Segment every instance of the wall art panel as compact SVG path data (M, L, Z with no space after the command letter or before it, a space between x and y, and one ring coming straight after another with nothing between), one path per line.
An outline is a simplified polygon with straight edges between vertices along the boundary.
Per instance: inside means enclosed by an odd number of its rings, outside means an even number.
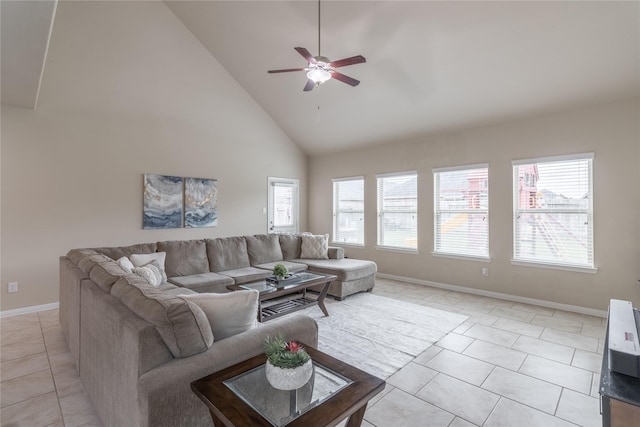
M143 225L143 229L159 229L182 228L183 206L183 177L160 175L144 174L144 192Z
M184 203L185 213L185 227L189 228L204 227L213 227L217 226L218 215L217 194L217 180L213 179L191 178L185 178L185 199Z

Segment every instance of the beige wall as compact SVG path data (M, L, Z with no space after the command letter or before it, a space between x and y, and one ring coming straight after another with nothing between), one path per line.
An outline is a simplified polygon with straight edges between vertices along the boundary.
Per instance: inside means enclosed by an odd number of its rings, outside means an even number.
M313 195L309 203L309 226L313 232L332 232L332 178L365 175L365 248L346 248L347 255L356 258L361 257L376 261L380 272L396 275L602 310L606 310L610 298L632 300L635 306L640 305L640 135L640 101L636 100L578 110L532 119L363 150L311 158L309 173L309 192ZM512 160L577 153L594 152L594 230L596 274L580 273L511 265L512 247ZM473 164L489 163L490 213L490 264L431 256L433 245L433 187L432 168ZM394 172L417 169L419 186L418 255L376 250L376 173ZM482 277L480 269L489 266L489 277Z
M191 239L267 232L267 216L261 210L267 206L267 176L300 178L302 231L306 229L307 158L167 8L162 2L59 2L38 108L34 110L2 106L1 207L1 311L58 301L58 257L75 247L120 245L171 239ZM219 226L205 229L142 230L142 182L144 172L219 179ZM19 293L6 294L8 281L19 282Z

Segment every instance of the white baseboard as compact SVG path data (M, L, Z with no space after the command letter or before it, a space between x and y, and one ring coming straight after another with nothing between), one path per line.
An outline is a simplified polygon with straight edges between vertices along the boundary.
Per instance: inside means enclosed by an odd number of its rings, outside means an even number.
M49 310L55 309L59 308L59 302L54 302L56 303L52 303L41 305L33 306L16 309L4 311L0 312L0 318L10 317L19 315L32 313Z
M572 312L600 317L607 318L607 312L602 310L598 310L584 307L558 303L549 301L530 298L479 289L441 283L413 278L382 273L377 273L376 277L394 280L414 284L427 286L484 296L511 301L523 303Z

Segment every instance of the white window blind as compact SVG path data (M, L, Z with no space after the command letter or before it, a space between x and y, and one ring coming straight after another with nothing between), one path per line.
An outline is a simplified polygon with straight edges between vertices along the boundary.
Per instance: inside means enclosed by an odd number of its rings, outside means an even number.
M333 180L334 203L333 204L333 230L334 242L358 245L364 245L364 177L352 177L354 178L337 179Z
M377 175L378 221L378 245L388 247L413 250L417 249L417 172L407 172L399 174Z
M519 161L513 161L514 245L514 261L529 262L571 267L594 268L593 247L593 199L592 170L593 154L580 155Z
M483 164L456 168L441 168L433 170L434 178L434 253L439 254L489 258L488 232L489 216L488 202L489 198L488 175L488 165Z

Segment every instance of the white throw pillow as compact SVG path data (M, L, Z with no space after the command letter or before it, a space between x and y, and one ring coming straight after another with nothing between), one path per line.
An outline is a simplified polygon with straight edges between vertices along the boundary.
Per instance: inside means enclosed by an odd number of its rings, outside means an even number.
M194 303L202 309L210 323L213 334L214 342L254 328L257 324L259 292L254 290L244 290L221 294L213 293L209 293L180 295L180 298Z
M328 259L328 242L329 236L328 234L322 235L310 235L304 234L300 237L302 238L301 251L300 259Z
M165 270L165 266L166 252L155 252L157 253L141 254L133 254L129 257L131 261L135 267L141 267L146 265L153 261L156 261L162 275L162 281L165 282L167 281L167 276Z
M159 267L164 270L166 254L166 252L154 252L156 253L140 254L134 254L130 255L130 259L134 266L139 267L143 266L154 260L158 262Z
M159 267L157 261L154 260L147 264L141 267L137 267L133 269L133 273L137 274L146 280L151 286L157 287L166 280L166 276L164 276Z
M125 256L123 256L116 261L120 266L126 273L133 273L133 271L135 267L133 263Z

